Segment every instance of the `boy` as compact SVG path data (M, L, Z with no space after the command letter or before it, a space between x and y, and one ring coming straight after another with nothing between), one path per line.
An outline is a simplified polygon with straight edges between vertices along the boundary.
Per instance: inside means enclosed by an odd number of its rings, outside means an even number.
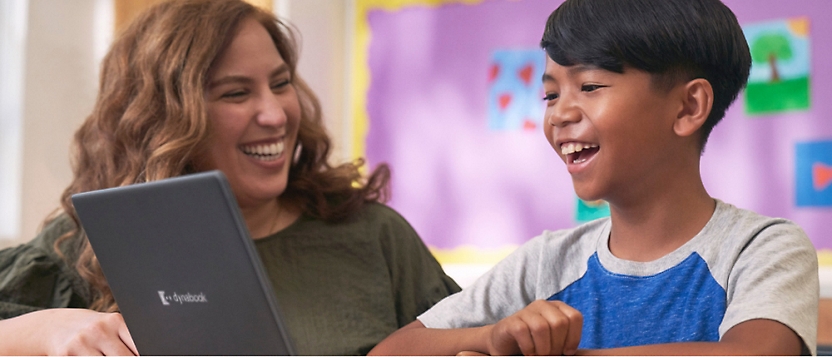
M709 133L744 86L750 69L750 54L741 29L733 13L718 0L568 0L549 16L541 44L548 56L543 78L547 107L544 123L546 138L565 162L578 196L586 200L605 199L611 206L611 218L597 220L570 230L547 232L528 242L468 288L445 299L382 342L370 353L446 355L459 353L549 355L572 354L785 354L815 353L818 290L817 255L802 229L787 220L764 217L709 197L699 173L699 159Z

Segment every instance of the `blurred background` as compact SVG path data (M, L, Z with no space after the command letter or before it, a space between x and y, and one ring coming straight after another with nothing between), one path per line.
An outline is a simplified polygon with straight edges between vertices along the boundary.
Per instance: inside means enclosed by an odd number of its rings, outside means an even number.
M335 144L333 164L365 157L370 168L384 161L392 166L392 206L411 223L450 274L465 286L519 245L546 230L564 229L610 213L605 202L583 202L575 196L568 173L543 137L540 127L544 106L540 81L545 55L537 46L546 19L562 0L250 0L294 24L302 38L299 72L321 98L326 124ZM825 0L722 0L735 12L747 36L754 60L749 84L711 135L702 162L703 179L710 194L729 203L767 215L789 218L802 226L818 250L821 267L821 296L832 299L832 67L824 65L832 56L832 2ZM71 178L68 149L73 132L90 112L97 92L98 65L119 28L156 0L0 0L0 248L23 243L34 237L45 217L58 207L58 197Z

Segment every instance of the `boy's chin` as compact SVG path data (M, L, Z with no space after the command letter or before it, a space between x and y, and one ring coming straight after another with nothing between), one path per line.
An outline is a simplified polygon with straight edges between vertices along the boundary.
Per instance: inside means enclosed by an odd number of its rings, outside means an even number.
M594 191L590 188L581 186L581 185L574 184L574 189L576 194L581 200L589 202L600 200L604 200L603 195L598 192Z

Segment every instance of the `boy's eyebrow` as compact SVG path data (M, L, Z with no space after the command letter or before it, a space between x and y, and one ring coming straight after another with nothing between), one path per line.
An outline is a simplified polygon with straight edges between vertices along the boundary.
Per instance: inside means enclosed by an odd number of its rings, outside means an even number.
M569 66L567 70L567 74L571 77L581 73L593 70L597 70L598 67L588 65L580 64L576 64L578 65ZM549 81L556 82L555 78L548 74L549 73L544 73L542 77L542 81L545 82Z
M208 85L208 88L213 88L224 84L231 83L248 83L253 82L251 78L245 76L235 75L229 75L210 82ZM289 71L288 66L284 63L271 72L269 78L273 78L282 74Z
M594 70L597 70L598 68L594 66L592 66L581 64L577 64L579 65L570 66L567 71L570 76L573 76L583 72Z

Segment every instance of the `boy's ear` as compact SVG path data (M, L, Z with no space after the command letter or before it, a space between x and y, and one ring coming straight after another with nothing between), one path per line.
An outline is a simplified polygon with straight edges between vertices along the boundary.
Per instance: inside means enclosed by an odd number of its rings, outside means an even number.
M701 78L697 78L686 83L681 89L682 105L673 126L674 131L677 135L685 137L696 133L700 127L704 124L710 114L714 99L713 88L708 80Z

